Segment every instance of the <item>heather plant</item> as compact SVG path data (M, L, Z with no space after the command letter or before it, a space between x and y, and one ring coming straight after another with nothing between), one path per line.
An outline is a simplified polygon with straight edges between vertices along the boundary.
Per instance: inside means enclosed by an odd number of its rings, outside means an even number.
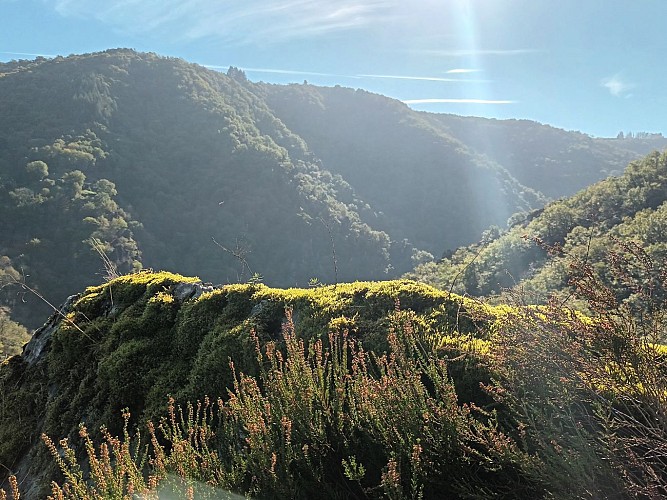
M296 336L291 311L287 312L280 340L263 344L254 336L258 373L257 377L234 371L234 383L226 398L178 407L170 397L167 415L156 425L148 423L148 438L142 441L139 435L131 437L127 429L129 412L123 413L126 424L121 439L102 429L103 443L96 449L85 427L79 428L87 455L85 468L65 439L58 448L47 436L43 438L64 476L64 483L52 485L52 498L159 498L166 491L180 491L183 496L217 497L231 491L264 498L478 498L499 495L533 498L542 494L542 485L520 473L534 462L500 427L495 412L459 400L448 370L449 361L442 358L435 336L421 333L412 313L397 308L390 317L387 353L377 354L365 351L359 340L345 330L332 331L327 338L306 341Z
M141 446L140 434L131 440L127 427L130 416L126 411L123 415L125 424L122 438L112 436L105 428L101 429L104 441L96 448L84 425L80 425L79 434L85 446L89 473L87 479L74 451L67 439L61 439L57 445L47 435L42 435L42 439L56 462L65 479L62 486L53 481L51 489L52 495L48 498L57 499L108 499L132 498L133 494L145 495L150 493L165 475L165 471L159 460L152 460L153 468L146 479L143 474L147 459L147 450Z
M617 246L608 253L608 267L602 271L583 259L572 259L570 265L570 282L578 299L586 301L592 314L587 318L554 299L544 307L512 309L491 346L503 379L490 390L513 413L527 446L540 458L540 467L534 470L560 497L627 498L663 498L667 493L667 380L665 376L664 351L658 343L664 340L667 274L637 244L617 242ZM633 301L622 301L632 293ZM609 273L603 279L601 272Z

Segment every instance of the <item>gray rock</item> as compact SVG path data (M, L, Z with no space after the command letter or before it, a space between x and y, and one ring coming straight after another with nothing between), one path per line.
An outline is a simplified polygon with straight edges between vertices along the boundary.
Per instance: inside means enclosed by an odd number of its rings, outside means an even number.
M29 366L36 363L43 357L45 352L45 348L50 342L53 332L57 330L65 317L71 310L74 303L79 297L79 295L71 295L65 302L58 311L54 312L46 323L35 332L29 342L24 346L22 356Z
M199 282L197 283L180 283L174 286L172 292L174 297L181 303L187 300L196 299L204 293L213 290L213 286Z

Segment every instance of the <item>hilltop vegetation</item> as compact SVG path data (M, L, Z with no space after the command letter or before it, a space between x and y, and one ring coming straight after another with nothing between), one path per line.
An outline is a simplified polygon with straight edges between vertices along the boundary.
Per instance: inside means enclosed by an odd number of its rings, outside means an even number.
M383 214L377 223L390 234L405 238L419 248L432 252L440 252L443 245L456 247L474 239L491 224L503 224L514 212L540 206L544 200L540 194L520 184L502 166L482 157L471 148L430 124L418 113L413 112L400 102L364 91L338 87L322 88L306 85L266 86L267 102L285 124L301 136L327 169L344 177L372 207Z
M541 167L531 176L522 176L532 163L559 167L550 169L564 180L573 172L586 172L578 182L596 179L623 168L627 160L650 146L644 139L599 141L533 124L531 128L560 138L550 162L539 160L531 147L534 131L507 132L514 152L495 156L473 139L475 128L510 131L511 122L467 121L469 133L461 135L464 127L443 125L448 118L416 113L400 102L362 91L306 85L276 86L250 82L239 69L222 74L179 60L119 49L93 54L0 64L0 187L0 287L2 305L10 308L12 319L36 328L51 309L20 286L24 284L57 305L74 291L100 281L103 276L145 268L172 269L213 282L245 282L258 272L266 283L278 286L304 285L314 278L325 283L363 279L381 279L402 274L432 253L472 243L491 224L502 226L511 214L540 207L545 201ZM99 254L106 255L108 269L104 269Z
M285 323L285 309L289 308L294 325L292 333L306 342L327 339L330 332L347 333L350 340L363 341L364 348L380 352L388 348L388 329L400 315L396 312L397 304L411 312L407 317L421 331L432 328L444 332L473 329L466 307L480 307L454 297L450 298L425 286L407 282L359 283L308 289L279 290L259 285L229 285L219 290L204 286L197 280L167 273L155 274L145 272L120 278L89 290L73 300L65 319L59 317L38 332L23 357L14 357L0 368L3 403L0 415L0 462L28 477L26 484L45 479L44 471L54 472L47 450L39 441L40 434L69 437L72 443L78 442L77 430L83 415L92 435L97 439L99 426L105 424L112 434L122 431L122 409L129 408L133 415L132 426L163 415L168 394L180 402L202 400L207 395L226 398L235 383L235 374L258 375L263 365L257 365L256 343L276 342L282 347L281 332ZM324 444L311 443L312 453L325 454ZM49 483L39 482L34 487L42 490ZM234 363L234 371L229 367L230 358Z
M4 143L0 160L0 202L3 211L1 255L5 256L5 268L31 276L29 282L55 304L72 291L99 280L100 262L90 242L97 240L120 273L143 266L181 269L217 281L245 281L258 271L270 282L291 284L317 278L334 281L331 238L336 242L338 279L383 276L390 263L388 234L372 229L352 206L356 200L353 190L341 177L336 178L307 159L305 144L273 117L262 101L232 78L180 61L119 50L96 55L45 60L19 67L0 78L3 95L12 96L0 103L0 128ZM45 313L36 318L18 301L12 303L16 317L35 327Z
M466 240L477 240L482 232L492 225L504 226L509 216L528 207L541 207L547 199L568 196L605 177L620 174L629 162L652 150L667 147L667 139L659 135L609 139L596 139L581 133L566 131L526 120L496 120L452 115L413 112L399 102L363 91L340 87L324 88L304 84L283 86L265 84L266 100L278 117L304 140L327 169L344 177L355 187L363 198L386 215L385 226L391 234L406 234L415 245L439 256L443 248L453 249L465 244Z
M136 494L215 498L227 491L266 498L582 498L640 498L664 495L667 482L663 451L667 451L664 354L652 337L619 308L600 309L597 322L563 308L492 307L413 282L357 283L307 289L275 290L262 285L230 285L216 289L176 274L142 272L85 290L35 335L23 354L0 365L0 462L18 476L23 493L38 499L50 491L55 496L108 498ZM661 316L651 317L653 331L663 330ZM590 297L593 308L602 305L597 296Z
M440 114L423 114L424 118L453 137L501 165L521 183L552 199L570 196L596 182L607 177L621 174L629 162L654 150L664 150L667 146L667 139L660 134L622 135L615 139L594 138L582 133L566 131L527 120L496 120Z
M499 121L418 113L399 102L360 90L252 83L234 67L225 75L178 60L123 49L96 54L0 64L0 123L0 488L20 488L27 498L115 498L135 495L214 498L224 492L268 498L657 498L667 495L667 380L664 371L667 242L667 153L656 153L623 166L665 138L646 135L601 140L525 121ZM444 259L420 265L408 276L437 286L407 280L340 282L394 276L444 250ZM228 285L216 286L169 272L148 272L145 267L175 269ZM64 304L19 352L31 326L42 324L50 305ZM310 282L310 288L272 288L261 282L290 286ZM543 204L605 177L571 197ZM491 303L469 299L469 295L492 297Z

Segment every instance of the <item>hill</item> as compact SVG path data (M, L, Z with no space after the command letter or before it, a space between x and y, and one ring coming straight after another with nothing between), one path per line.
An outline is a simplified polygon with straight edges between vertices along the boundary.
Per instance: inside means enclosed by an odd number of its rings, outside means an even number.
M621 134L616 138L596 138L577 132L567 131L528 120L498 120L442 114L424 114L424 118L470 147L501 165L521 183L553 199L570 196L596 182L612 175L620 175L629 162L654 150L667 149L667 139L660 134Z
M364 91L338 87L322 88L306 85L270 86L263 86L268 104L288 127L304 139L324 167L348 180L368 203L383 215L377 223L390 234L406 239L418 248L431 252L440 252L443 246L456 247L475 238L491 224L504 224L512 213L543 205L543 199L540 194L519 183L500 165L480 156L473 148L436 128L400 102Z
M178 268L217 281L246 281L257 271L269 282L285 284L305 283L313 276L323 281L382 276L391 264L389 235L370 227L359 213L366 209L349 184L313 163L302 140L285 128L260 99L233 78L178 60L121 50L98 54L38 61L4 69L0 91L9 98L0 102L0 127L3 144L0 162L0 195L3 268L8 275L29 275L28 283L56 304L72 291L99 280L102 267L94 247L101 249L120 272L145 267ZM33 326L39 324L11 290L7 298L17 318ZM332 239L335 243L337 271L332 260Z
M667 147L667 139L659 135L642 134L621 139L599 139L526 120L496 120L452 115L414 112L401 103L385 97L343 87L323 88L306 84L285 86L264 85L267 102L278 117L304 140L326 168L348 180L362 197L386 216L381 227L390 233L404 235L418 247L437 255L445 248L456 248L471 238L475 240L491 225L503 226L513 213L544 204L548 199L568 196L601 179L621 172L629 162L653 150Z
M458 250L440 261L422 265L407 276L441 287L479 296L496 295L518 284L529 302L544 302L553 292L565 297L572 294L570 262L573 258L586 262L606 284L614 283L608 252L615 249L620 255L634 254L634 258L651 263L651 268L657 269L667 256L664 234L667 222L667 153L654 152L643 159L631 163L621 176L605 179L571 197L550 203L543 209L524 216L517 216L511 228L505 231L496 228L487 232L486 239L476 244ZM651 287L656 278L645 268L642 276L637 262L626 261L627 272ZM636 299L637 290L625 292L620 298L631 302ZM659 286L653 291L656 295L662 292Z
M304 340L326 338L329 332L346 330L350 336L363 341L366 349L382 351L388 347L386 333L399 303L435 328L450 330L458 323L463 331L472 329L464 301L409 282L359 283L308 289L271 289L263 285L229 285L219 288L204 285L198 279L165 273L142 272L120 278L70 298L62 311L37 332L20 357L13 357L0 367L0 385L4 388L0 419L0 463L7 464L23 478L27 489L43 492L55 470L46 448L39 441L40 434L69 437L72 443L80 442L76 430L83 418L94 436L102 423L114 434L122 430L122 409L129 408L133 414L133 425L164 414L168 394L180 402L202 400L207 395L225 397L234 384L235 374L257 375L255 342L280 341L287 307L291 312L297 337Z
M0 64L0 134L0 298L14 320L36 328L51 309L27 290L32 289L53 305L74 292L105 277L142 268L171 269L225 283L258 279L275 286L385 278L405 273L426 256L474 242L490 224L502 226L513 213L538 208L547 200L539 190L580 171L579 183L602 177L625 164L628 157L647 146L642 140L623 139L634 147L620 150L617 141L589 141L583 136L534 125L534 129L559 137L558 154L543 165L569 166L522 176L539 155L524 144L533 142L530 129L511 141L518 153L491 156L472 129L507 130L497 134L514 136L511 122L468 121L468 126L444 126L445 117L416 113L398 101L359 90L301 85L278 86L249 82L242 71L232 68L227 75L179 60L121 49L92 54ZM575 146L584 143L591 153L583 156Z
M493 307L409 281L352 283L305 289L274 289L255 284L212 287L175 274L141 272L114 280L73 297L33 337L22 353L0 364L0 488L9 472L14 473L25 498L43 498L47 492L72 498L116 498L123 495L218 498L225 491L268 498L382 498L387 496L460 499L478 495L520 498L628 498L666 491L664 411L665 376L661 361L666 351L638 336L631 320L611 310L597 322L562 308Z

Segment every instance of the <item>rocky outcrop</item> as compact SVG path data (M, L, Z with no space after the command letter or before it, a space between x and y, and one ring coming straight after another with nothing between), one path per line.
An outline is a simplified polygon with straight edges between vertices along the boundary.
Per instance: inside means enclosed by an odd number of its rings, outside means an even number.
M304 339L327 337L329 332L344 329L363 341L366 348L378 351L386 346L386 324L399 302L401 308L412 310L443 330L455 319L461 326L461 309L472 305L462 299L426 286L407 281L352 283L306 289L273 289L259 284L212 286L199 280L168 273L142 272L122 277L70 297L25 347L22 355L11 358L0 367L0 463L7 467L0 471L0 484L9 471L15 473L23 485L24 498L44 498L56 467L39 437L44 433L56 441L67 436L71 446L82 452L78 428L83 421L94 438L102 424L114 435L122 432L122 408L128 408L132 415L131 425L142 427L148 419L156 420L166 413L167 394L181 402L198 400L207 395L224 397L235 380L228 361L233 360L237 373L256 374L256 341L280 340L286 309L291 309L296 333Z

